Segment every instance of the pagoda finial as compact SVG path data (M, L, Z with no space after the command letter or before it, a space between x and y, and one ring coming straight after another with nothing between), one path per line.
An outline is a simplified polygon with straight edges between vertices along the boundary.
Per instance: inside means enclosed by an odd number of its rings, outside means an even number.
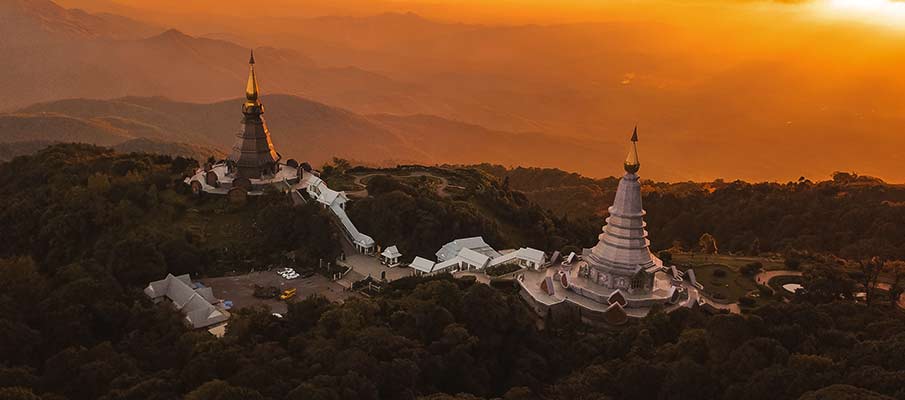
M259 88L256 79L254 67L255 62L254 55L252 49L251 56L249 62L250 67L248 80L246 88L246 98L249 103L253 104L257 104L259 95Z
M637 150L638 135L637 130L637 126L635 126L632 137L631 138L632 146L625 161L624 166L626 172L634 174L640 170L640 163Z

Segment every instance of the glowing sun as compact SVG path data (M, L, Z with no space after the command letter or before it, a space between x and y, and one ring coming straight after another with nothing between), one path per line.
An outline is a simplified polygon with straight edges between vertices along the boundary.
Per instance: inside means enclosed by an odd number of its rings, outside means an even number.
M826 10L838 17L856 19L868 22L881 24L905 28L905 0L826 0L825 5Z

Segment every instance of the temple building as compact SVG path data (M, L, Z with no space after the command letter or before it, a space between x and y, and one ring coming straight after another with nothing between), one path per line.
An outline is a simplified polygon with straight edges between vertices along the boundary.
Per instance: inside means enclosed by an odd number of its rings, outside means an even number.
M212 164L207 164L186 180L196 194L205 193L227 195L232 199L243 199L248 195L260 195L266 187L270 186L287 192L300 181L303 172L297 161L290 159L284 163L281 156L274 146L271 135L263 116L265 108L260 98L260 91L255 71L255 59L252 51L249 62L249 73L245 91L245 98L241 108L242 122L229 157L225 160Z
M583 258L587 263L581 267L580 275L597 286L611 290L618 290L633 294L648 294L653 290L654 274L662 269L663 263L650 252L648 234L644 220L645 212L642 207L641 187L637 173L640 168L637 151L637 129L632 136L632 145L624 166L626 173L620 181L613 205L607 209L609 214L597 245L583 252Z
M595 246L584 250L580 262L564 264L538 272L527 270L517 278L523 295L538 312L561 309L571 312L577 310L583 319L593 322L601 321L611 324L622 324L630 317L644 317L654 305L663 305L669 310L691 304L689 290L698 290L684 282L677 269L664 266L662 261L652 254L644 217L646 213L642 205L641 186L638 173L641 166L638 155L638 137L636 128L632 135L629 153L623 165L625 172L619 183L613 205L608 208L609 215Z
M255 59L252 51L249 62L249 75L245 93L246 99L242 109L243 117L242 128L239 132L228 161L234 164L234 172L237 177L253 179L259 179L263 176L273 175L278 172L280 156L274 148L269 130L263 117L264 107L259 98L259 89L255 73Z

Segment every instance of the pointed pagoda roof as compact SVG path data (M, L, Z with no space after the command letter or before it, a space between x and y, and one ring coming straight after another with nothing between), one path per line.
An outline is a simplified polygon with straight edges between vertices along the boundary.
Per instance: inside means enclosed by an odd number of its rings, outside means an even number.
M631 173L637 173L640 169L640 163L637 150L638 134L637 126L635 126L631 140L632 144L624 164L625 171Z
M256 80L255 69L254 70L255 60L253 50L251 52L249 63L249 75L246 87L246 98L248 102L254 104L258 104L259 94L259 88L258 84Z

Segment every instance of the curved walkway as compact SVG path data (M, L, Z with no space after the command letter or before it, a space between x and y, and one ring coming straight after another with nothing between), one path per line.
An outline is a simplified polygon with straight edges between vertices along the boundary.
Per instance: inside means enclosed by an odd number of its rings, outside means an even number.
M777 277L784 276L803 276L803 272L799 271L789 270L775 270L771 271L765 271L757 274L755 278L757 283L763 285L768 285L769 281Z
M411 174L400 176L384 173L373 173L362 175L354 175L354 183L358 185L367 188L366 184L362 182L364 179L375 176L383 175L403 178L412 177L420 177L422 176L439 179L440 183L436 188L437 195L441 197L449 197L449 195L446 191L447 187L450 187L449 180L445 177L426 172L422 172L412 172ZM345 193L350 196L361 197L367 197L368 195L367 189L363 189L358 191L349 192Z

